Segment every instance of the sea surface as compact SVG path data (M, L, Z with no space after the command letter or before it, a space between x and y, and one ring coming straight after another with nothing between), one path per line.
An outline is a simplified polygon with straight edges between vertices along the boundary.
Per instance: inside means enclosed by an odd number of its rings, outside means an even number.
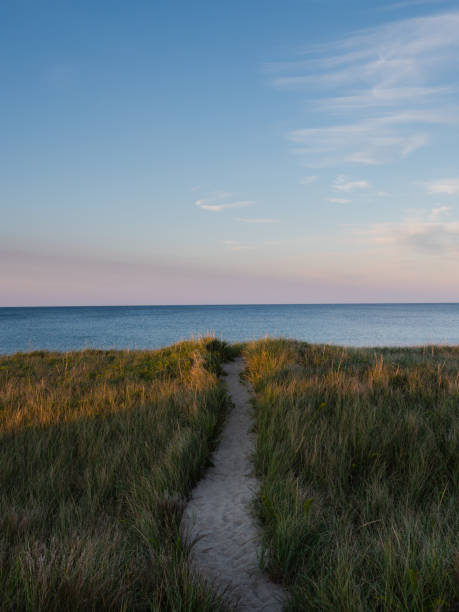
M87 348L104 348L141 349L158 348L177 341L210 333L227 341L251 340L268 336L294 338L310 342L358 346L423 345L432 343L459 344L459 304L442 304L253 305L185 306L160 306L0 308L0 354L43 349L64 351Z

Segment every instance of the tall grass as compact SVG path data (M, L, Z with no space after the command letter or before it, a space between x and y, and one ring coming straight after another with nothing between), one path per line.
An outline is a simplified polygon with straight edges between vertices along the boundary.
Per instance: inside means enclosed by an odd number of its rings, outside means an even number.
M226 397L217 379L221 362L229 357L229 348L217 340L203 339L197 342L184 342L159 351L88 351L68 353L37 352L0 357L0 610L221 610L221 599L189 573L187 545L181 541L179 526L185 498L201 475L226 408Z
M459 400L459 347L429 347L422 349L347 349L279 340L267 340L247 346L248 376L256 390L256 425L257 429L256 468L263 481L257 507L264 529L264 562L272 577L288 586L291 594L289 610L396 611L457 610L459 561L458 550Z

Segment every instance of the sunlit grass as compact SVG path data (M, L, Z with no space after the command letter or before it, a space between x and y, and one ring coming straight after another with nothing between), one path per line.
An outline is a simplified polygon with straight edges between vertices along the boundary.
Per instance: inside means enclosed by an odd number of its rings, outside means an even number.
M190 575L187 546L181 540L179 527L185 498L203 471L226 408L226 397L217 377L221 362L230 357L231 349L217 340L205 339L195 342L184 342L159 351L88 351L65 353L38 352L0 357L0 610L221 610L220 599L197 578Z
M223 610L221 601L200 579L190 573L188 545L182 541L179 526L186 497L201 476L225 413L227 400L218 379L222 363L240 349L211 339L182 343L157 351L88 351L65 353L38 352L0 357L0 610ZM423 349L347 349L279 340L267 340L246 345L247 375L256 389L256 468L262 480L257 508L264 530L263 562L272 578L285 584L291 593L289 609L358 611L421 610L452 610L457 600L458 555L459 347L427 347Z
M395 610L448 610L457 605L458 556L459 394L459 347L429 347L417 349L347 349L279 340L267 340L247 346L248 376L257 392L256 409L257 436L256 465L262 484L257 507L265 532L263 561L272 577L288 586L291 594L290 610L390 611Z

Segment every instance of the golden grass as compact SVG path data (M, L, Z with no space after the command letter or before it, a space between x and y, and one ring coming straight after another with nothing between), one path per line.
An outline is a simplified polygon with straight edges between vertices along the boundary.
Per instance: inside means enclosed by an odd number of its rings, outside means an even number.
M221 361L229 356L227 346L213 339L203 339L197 342L184 342L159 351L88 351L68 353L37 352L0 357L0 610L219 610L221 601L204 584L190 575L187 549L181 540L179 526L185 497L202 473L228 401L217 379Z

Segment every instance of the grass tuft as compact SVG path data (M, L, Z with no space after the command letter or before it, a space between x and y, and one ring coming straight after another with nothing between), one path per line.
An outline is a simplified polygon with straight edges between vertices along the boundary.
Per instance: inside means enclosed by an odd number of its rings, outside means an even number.
M183 342L158 351L87 351L64 353L36 352L0 357L0 610L200 610L223 610L221 599L199 578L190 574L188 546L180 539L180 523L186 497L203 472L227 406L226 396L218 380L222 361L231 357L234 349L212 337L193 342Z
M257 509L264 528L263 562L273 579L287 585L291 593L290 610L394 611L454 610L457 605L459 440L459 347L429 347L417 349L347 349L282 340L265 340L248 345L244 353L248 363L247 376L256 389L256 469L262 480Z

